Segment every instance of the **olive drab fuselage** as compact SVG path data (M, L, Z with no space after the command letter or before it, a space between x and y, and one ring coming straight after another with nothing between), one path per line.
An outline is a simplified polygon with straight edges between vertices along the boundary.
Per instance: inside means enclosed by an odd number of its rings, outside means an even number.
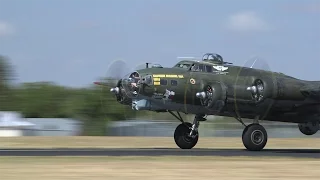
M294 121L300 122L300 117L305 115L303 110L295 107L300 105L317 103L305 97L301 92L301 87L308 85L310 82L301 80L279 73L250 68L231 65L221 65L207 62L197 61L189 61L185 60L177 63L201 66L215 67L217 71L196 71L189 68L182 68L178 67L166 68L159 67L142 69L137 71L142 78L149 76L149 82L145 85L138 89L138 93L147 97L153 97L157 95L161 96L168 91L175 93L170 99L170 103L175 103L183 105L178 110L185 113L196 114L197 111L207 114L226 116L240 116L243 118L255 118L257 115L266 120L292 121L292 118L297 119ZM204 92L209 87L213 87L215 91L213 94L213 102L211 102L211 106L203 104L200 99L195 95L199 92ZM263 86L263 91L259 93L261 97L256 97L248 88L252 87L258 80ZM166 109L166 101L163 101L164 112ZM314 108L315 113L318 113L318 108ZM186 108L187 105L192 105L191 108ZM319 82L312 82L315 84L319 84Z

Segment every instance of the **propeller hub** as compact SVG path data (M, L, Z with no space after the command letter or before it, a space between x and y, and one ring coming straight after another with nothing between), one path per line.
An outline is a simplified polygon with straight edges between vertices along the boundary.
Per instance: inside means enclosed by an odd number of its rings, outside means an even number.
M196 95L196 97L202 99L206 98L206 93L204 92L197 92Z
M252 87L248 87L247 90L252 92L254 94L258 93L257 92L257 87L255 86L250 86Z
M112 89L111 87L110 92L116 93L114 94L119 94L119 88L117 87L113 88Z

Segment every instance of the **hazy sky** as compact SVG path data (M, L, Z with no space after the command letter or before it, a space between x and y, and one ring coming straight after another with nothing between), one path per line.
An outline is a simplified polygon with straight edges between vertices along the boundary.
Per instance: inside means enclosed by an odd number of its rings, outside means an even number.
M169 0L66 0L0 0L0 54L10 57L15 67L19 82L42 81L54 81L62 85L77 86L89 85L97 78L105 75L109 65L112 61L120 59L127 61L130 66L143 63L147 61L159 63L165 66L173 66L177 61L177 56L191 56L200 57L207 52L213 52L222 55L226 61L233 62L237 65L241 65L254 54L261 57L268 62L271 70L278 71L303 79L314 80L320 80L320 2L316 0L312 1L303 0L299 1L289 0L260 1L212 0Z

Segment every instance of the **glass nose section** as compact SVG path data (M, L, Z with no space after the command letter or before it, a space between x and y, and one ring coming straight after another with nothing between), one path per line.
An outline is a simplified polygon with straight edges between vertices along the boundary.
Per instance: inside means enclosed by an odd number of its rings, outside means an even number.
M137 90L138 92L139 86L140 77L139 73L135 72L131 72L133 73L130 73L126 75L122 78L122 84L125 91L128 96L137 95Z

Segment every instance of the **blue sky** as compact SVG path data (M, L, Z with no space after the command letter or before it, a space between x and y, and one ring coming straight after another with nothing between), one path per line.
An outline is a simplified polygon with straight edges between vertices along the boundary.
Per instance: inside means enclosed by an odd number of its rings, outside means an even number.
M129 66L133 67L146 61L159 63L165 66L173 66L177 61L177 56L191 56L200 57L207 52L213 52L222 55L226 61L232 62L237 65L243 65L251 56L256 55L264 59L273 71L280 71L289 75L308 80L320 80L320 2L316 0L312 1L296 1L292 0L262 1L244 0L240 1L186 0L94 0L0 0L0 54L10 57L15 68L18 82L47 81L53 81L63 85L74 86L84 86L89 85L99 77L106 75L110 63L116 60L125 60Z

